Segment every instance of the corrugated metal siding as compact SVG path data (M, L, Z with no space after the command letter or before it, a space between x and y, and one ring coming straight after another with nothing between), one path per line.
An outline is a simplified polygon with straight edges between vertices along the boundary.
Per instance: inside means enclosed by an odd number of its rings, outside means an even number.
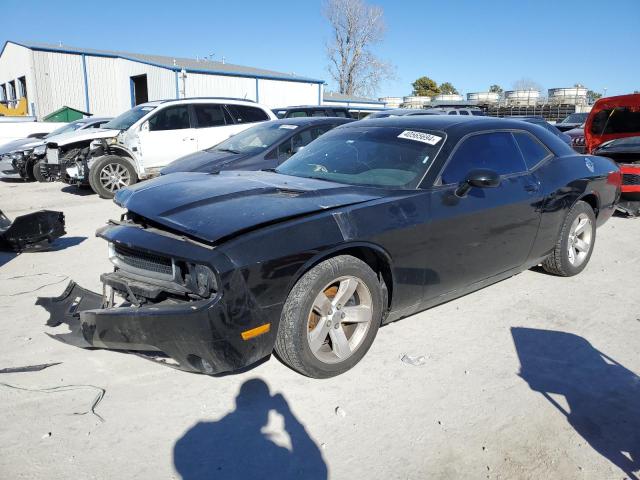
M90 56L86 56L87 73L89 88L89 100L91 113L97 115L116 116L131 108L131 91L130 76L147 74L148 96L150 101L160 99L175 98L175 74L169 70L121 59Z
M256 100L256 80L248 78L216 75L187 73L185 84L187 97L210 96L218 96L244 98L252 100ZM179 77L179 87L181 93L182 91L182 79Z
M33 55L38 102L39 116L44 116L64 106L68 106L83 111L85 110L84 78L81 57L78 55L74 55L34 51Z
M319 100L318 95L318 84L259 79L258 81L259 95L259 102L270 107L279 107L291 105L317 105Z
M89 112L99 116L114 116L119 114L130 108L130 91L129 84L121 79L119 59L85 56L86 61L89 97Z
M175 73L167 69L121 59L121 64L120 71L123 79L120 81L126 84L126 88L130 99L130 77L145 74L147 75L148 93L148 100L172 99L176 97L175 92ZM127 107L131 107L130 101Z
M36 101L36 94L32 64L32 52L28 49L8 42L0 60L0 84L6 84L10 81L15 81L17 89L18 81L16 80L24 75L26 78L28 99L30 103ZM7 94L9 93L7 88Z

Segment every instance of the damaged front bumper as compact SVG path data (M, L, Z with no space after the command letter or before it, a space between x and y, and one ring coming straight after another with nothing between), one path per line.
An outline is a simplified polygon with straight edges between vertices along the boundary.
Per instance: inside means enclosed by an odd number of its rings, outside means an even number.
M27 249L40 249L48 247L53 240L65 234L65 218L62 212L44 210L16 217L12 223L0 210L0 249L6 249L14 251L21 251Z
M271 353L275 339L271 324L279 315L277 306L261 307L252 302L245 280L238 270L229 270L223 256L215 257L217 264L223 264L219 287L213 288L208 296L194 294L195 288L189 279L203 273L203 269L193 269L190 262L202 263L212 256L213 252L177 237L159 232L153 233L146 229L119 224L112 225L98 231L98 235L110 241L110 251L119 250L131 258L111 259L116 267L113 272L100 275L103 285L102 294L89 291L71 281L60 297L38 298L36 303L46 309L50 315L47 325L51 327L67 326L69 331L51 336L66 343L83 348L101 348L139 353L152 360L187 371L214 374L237 370L257 362ZM148 252L136 257L138 245L152 244L159 249L153 255L172 253L170 280L150 279L137 274L154 258ZM202 274L199 278L207 285L211 285ZM136 267L127 266L126 261L134 262ZM188 253L192 256L186 258L180 255ZM123 250L125 237L128 246ZM180 278L188 279L179 285Z
M47 326L56 327L66 324L71 332L49 335L73 346L84 348L100 348L143 353L149 359L188 371L210 374L215 374L235 370L256 362L265 356L258 344L267 340L258 338L247 343L234 325L229 324L227 314L219 298L188 302L174 303L169 301L140 306L126 306L106 308L104 296L80 287L72 281L59 297L38 298L36 304L45 308L50 314Z

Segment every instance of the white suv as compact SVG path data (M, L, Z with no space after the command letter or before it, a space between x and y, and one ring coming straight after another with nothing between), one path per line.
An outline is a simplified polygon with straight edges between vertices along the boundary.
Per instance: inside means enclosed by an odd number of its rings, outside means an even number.
M67 181L78 184L89 183L94 191L104 198L112 198L117 190L143 179L157 175L162 167L185 155L211 147L258 122L277 119L269 108L247 100L220 98L190 98L177 100L155 101L139 105L126 112L104 125L103 129L113 131L110 136L99 135L87 144L89 148L75 158L72 164L66 167ZM55 161L55 152L47 150L47 157Z

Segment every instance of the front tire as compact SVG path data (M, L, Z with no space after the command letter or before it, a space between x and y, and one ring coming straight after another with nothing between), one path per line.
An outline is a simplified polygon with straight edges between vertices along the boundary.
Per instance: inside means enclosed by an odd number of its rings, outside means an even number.
M43 160L39 160L35 162L34 163L31 170L33 176L36 181L41 182L47 182L49 181L48 177L43 174L42 170Z
M90 186L101 198L108 199L112 199L117 191L128 186L135 184L137 181L137 175L132 165L126 160L118 156L112 155L108 155L100 158L91 166L88 177Z
M553 251L542 264L545 271L557 275L567 277L577 275L585 268L589 261L595 244L596 234L596 216L591 206L583 201L578 201L571 209L565 219L558 239Z
M292 289L284 305L275 345L275 350L281 360L296 371L313 378L328 378L342 373L350 369L362 359L372 344L381 322L383 306L383 297L380 283L375 273L366 263L352 256L342 255L321 262L302 276Z

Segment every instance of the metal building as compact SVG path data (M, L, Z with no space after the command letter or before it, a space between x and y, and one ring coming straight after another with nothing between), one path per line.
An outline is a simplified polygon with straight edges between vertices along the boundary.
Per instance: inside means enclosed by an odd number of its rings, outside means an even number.
M137 104L152 100L202 96L215 96L245 98L273 107L285 105L322 104L324 81L290 74L202 59L194 59L90 49L30 42L22 43L7 41L0 52L0 101L14 103L21 97L27 97L30 114L41 118L64 106L70 107L97 115L115 116Z

